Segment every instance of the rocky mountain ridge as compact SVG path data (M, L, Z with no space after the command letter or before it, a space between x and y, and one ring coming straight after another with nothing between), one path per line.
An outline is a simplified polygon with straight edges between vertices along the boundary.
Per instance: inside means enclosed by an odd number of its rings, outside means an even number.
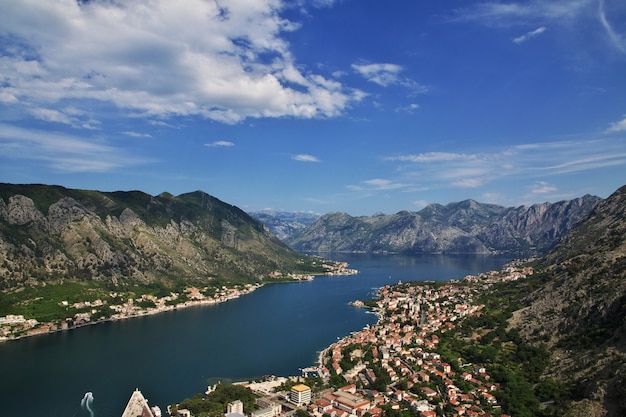
M200 191L174 196L165 192L155 197L139 191L119 192L104 192L69 189L57 186L0 184L0 285L4 288L13 288L30 283L68 279L91 280L116 284L120 282L148 283L172 281L192 281L255 282L277 271L286 272L303 271L309 273L315 269L306 258L288 248L263 225L241 210Z
M471 199L446 205L432 204L418 212L403 211L390 215L352 217L345 213L331 213L321 216L314 223L284 240L291 247L300 251L323 252L333 251L346 252L450 253L490 254L495 253L540 253L546 250L577 223L586 217L601 199L594 196L586 195L579 198L558 202L508 208L496 205L479 203Z

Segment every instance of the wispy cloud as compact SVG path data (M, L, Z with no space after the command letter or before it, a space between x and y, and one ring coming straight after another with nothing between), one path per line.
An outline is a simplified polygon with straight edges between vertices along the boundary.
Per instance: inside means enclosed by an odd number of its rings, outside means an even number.
M293 156L292 155L292 159L296 161L305 162L310 162L317 163L321 162L318 158L312 155L304 154L298 154Z
M626 36L617 32L609 19L609 15L622 16L626 9L623 2L611 2L611 11L607 12L607 5L605 0L531 0L529 1L516 1L504 3L493 1L481 2L465 7L459 8L449 17L448 21L457 22L476 22L489 27L513 27L535 25L542 25L540 28L514 39L515 43L522 43L544 32L545 24L557 26L567 25L571 27L580 26L585 28L580 31L590 31L590 26L584 20L594 19L598 20L612 46L626 55Z
M55 109L40 107L32 107L26 106L25 111L36 119L51 123L65 124L75 128L88 129L98 129L100 125L100 121L94 120L88 113L74 107L70 107Z
M606 133L613 133L626 131L626 114L623 119L619 121L613 123L606 129Z
M407 77L402 77L400 74L405 70L402 66L390 63L364 63L360 64L352 64L352 69L362 76L368 81L379 85L385 87L393 85L399 85L408 88L412 94L420 94L428 92L430 89L428 86L421 84Z
M523 35L515 38L513 40L514 43L519 44L523 43L545 32L547 28L543 27L540 27Z
M386 179L375 178L377 179L372 179L363 181L357 185L348 185L347 187L352 190L357 191L371 191L390 190L394 190L401 189L407 187L407 184L399 183Z
M492 152L472 153L438 152L389 156L385 160L399 163L397 170L401 176L396 182L419 185L427 178L432 187L441 188L451 187L474 188L484 186L504 178L524 180L529 179L537 179L537 184L541 184L550 177L622 165L626 166L626 144L608 140L597 140L552 142L523 144ZM537 187L538 191L547 187Z
M208 143L204 144L204 146L209 147L232 147L236 145L234 143L230 141L225 141L221 140L219 141L215 141L211 143Z
M377 63L373 64L352 64L352 68L363 77L369 81L385 87L392 84L396 84L400 82L399 73L403 71L402 67L398 65L389 63Z
M125 134L124 135L137 138L152 138L152 135L147 133L142 133L131 131L125 131L121 133Z
M465 188L476 188L482 186L488 180L484 178L464 178L466 179L461 179L454 181L453 181L449 184L454 187Z
M599 18L602 25L606 31L613 45L620 51L626 55L626 40L623 35L618 34L613 27L609 21L605 10L606 6L605 4L605 0L599 0Z
M44 131L33 129L26 129L0 123L0 153L7 158L43 161L55 170L63 172L106 172L123 167L134 166L148 162L149 160L132 157L122 150L107 144L100 139L96 140L87 140L83 136L79 137L58 132Z
M457 9L451 19L459 21L476 21L489 26L506 26L522 24L526 24L536 21L568 20L573 19L590 10L590 6L595 5L595 0L532 0L527 2L512 2L504 3L491 1L478 3L464 8Z
M419 110L420 108L419 104L413 103L406 106L396 108L395 111L401 113L405 113L412 114Z
M548 194L557 191L557 187L552 185L550 185L546 182L544 181L540 181L538 182L533 184L531 188L531 193L534 194Z
M247 118L292 116L302 118L338 116L351 103L362 99L362 94L322 75L313 73L297 64L284 35L299 26L281 16L283 3L277 0L258 0L252 8L248 2L229 2L226 8L213 1L191 0L174 4L168 0L139 0L127 3L105 1L33 2L4 2L0 16L0 35L5 39L0 48L0 65L3 75L0 102L14 104L24 115L61 123L71 122L60 114L36 109L59 110L58 104L71 102L78 108L83 100L94 100L128 110L134 116L165 118L172 116L198 116L226 123L235 123ZM331 5L332 1L319 1L317 5Z
M426 162L439 162L444 161L467 160L474 160L480 157L479 155L445 152L430 152L426 153L401 155L390 157L385 158L385 159L393 161L413 162L417 163Z

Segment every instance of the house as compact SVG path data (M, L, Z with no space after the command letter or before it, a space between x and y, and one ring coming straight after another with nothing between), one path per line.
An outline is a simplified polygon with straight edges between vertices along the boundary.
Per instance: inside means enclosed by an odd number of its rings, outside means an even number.
M432 389L428 387L423 387L421 390L424 395L428 398L432 398L437 396L437 392Z

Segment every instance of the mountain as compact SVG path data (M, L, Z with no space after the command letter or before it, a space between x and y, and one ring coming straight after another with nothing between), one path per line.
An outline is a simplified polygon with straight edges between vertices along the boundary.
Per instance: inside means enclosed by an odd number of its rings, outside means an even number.
M274 272L322 272L310 259L289 249L263 225L238 208L200 191L175 196L165 193L155 196L138 191L118 192L104 192L70 189L57 186L0 184L0 288L13 288L31 284L62 281L68 279L109 283L114 286L123 283L145 284L157 283L169 286L175 283L241 283L256 282Z
M568 415L575 416L626 416L626 185L597 205L587 218L559 240L552 251L539 261L538 267L544 271L541 276L542 284L522 300L526 307L516 312L510 324L511 328L516 328L524 339L536 343L546 343L552 355L552 359L547 377L553 378L571 388L570 394L575 400Z
M374 252L383 251L403 253L473 253L477 254L500 253L535 253L545 251L561 236L571 229L573 225L585 218L601 198L586 195L580 198L554 203L547 203L510 208L468 200L445 205L431 204L418 212L402 211L397 214L354 217L344 213L330 213L320 217L315 222L286 239L286 243L296 250L316 252L336 251L351 252Z
M274 235L276 235L279 239L284 240L301 230L315 221L319 216L318 214L299 212L283 212L271 210L265 210L261 211L248 212L252 217L266 225Z

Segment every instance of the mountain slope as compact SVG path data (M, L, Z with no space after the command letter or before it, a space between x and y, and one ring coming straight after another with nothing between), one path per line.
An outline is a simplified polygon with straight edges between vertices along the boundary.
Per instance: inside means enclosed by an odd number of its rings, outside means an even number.
M0 285L4 288L12 288L31 283L68 279L93 280L116 284L120 282L159 282L194 281L255 282L273 272L314 272L317 267L312 265L311 260L293 251L281 242L263 225L239 209L200 191L175 196L165 193L155 197L139 191L121 192L104 192L68 189L56 186L0 184Z
M587 219L562 238L552 251L542 259L539 266L546 269L542 277L544 283L523 300L528 306L515 314L512 327L517 328L525 339L537 343L547 342L552 352L551 376L572 387L575 401L569 415L592 416L626 416L626 185L596 206Z
M545 251L560 237L586 216L600 199L587 195L573 200L539 204L528 207L509 208L467 200L446 205L432 204L418 212L404 211L390 215L352 217L344 213L330 213L320 217L314 223L286 239L286 243L297 250L319 252L329 251L368 252L383 251L407 253L476 253L480 254L508 252L513 253L532 253Z

